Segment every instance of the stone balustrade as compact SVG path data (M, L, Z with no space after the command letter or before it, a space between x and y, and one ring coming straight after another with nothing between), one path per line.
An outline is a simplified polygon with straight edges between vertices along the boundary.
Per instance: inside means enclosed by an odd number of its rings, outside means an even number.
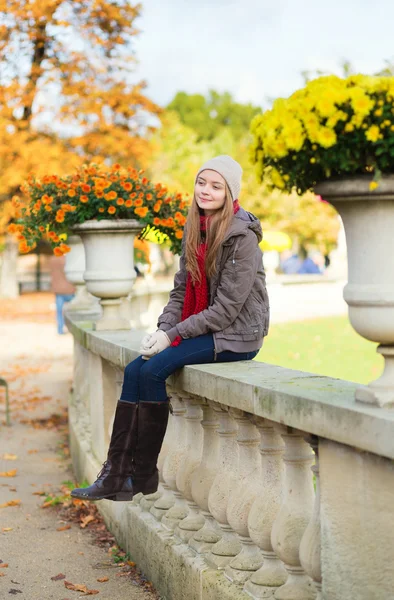
M102 501L97 504L111 530L166 600L216 600L272 598L278 600L394 600L394 411L354 402L356 384L253 361L185 367L167 381L173 409L159 461L161 483L158 493L148 496L137 495L131 503ZM137 356L142 331L94 332L86 316L69 313L66 321L75 341L74 391L70 400L70 431L72 459L78 479L93 481L105 459L115 406L119 397L124 367Z

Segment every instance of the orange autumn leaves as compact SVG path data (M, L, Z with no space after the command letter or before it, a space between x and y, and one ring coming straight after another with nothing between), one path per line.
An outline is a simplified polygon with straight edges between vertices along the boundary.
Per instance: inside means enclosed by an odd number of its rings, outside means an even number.
M53 246L55 255L66 254L70 250L65 241L73 226L90 219L124 219L137 218L144 226L142 238L152 229L162 233L169 240L171 250L175 253L180 253L184 227L186 220L188 204L180 194L170 194L160 183L154 184L139 171L131 167L126 169L115 163L111 168L101 164L90 163L78 168L75 174L64 177L53 175L47 175L40 179L31 174L21 189L23 196L13 198L17 219L8 230L16 236L19 242L19 248L22 253L32 250L42 236L46 237Z

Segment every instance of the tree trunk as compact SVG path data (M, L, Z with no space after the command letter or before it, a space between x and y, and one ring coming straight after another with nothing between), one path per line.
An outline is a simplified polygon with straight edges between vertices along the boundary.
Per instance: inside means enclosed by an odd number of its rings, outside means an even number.
M19 291L17 277L17 269L18 245L12 236L7 234L6 237L4 250L1 257L0 284L0 297L7 298L15 298L19 296Z

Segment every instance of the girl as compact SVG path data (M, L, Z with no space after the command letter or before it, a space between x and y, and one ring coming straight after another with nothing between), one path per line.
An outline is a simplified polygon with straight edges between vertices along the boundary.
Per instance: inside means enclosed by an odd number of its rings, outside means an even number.
M166 391L166 378L185 365L236 361L253 359L262 345L264 336L268 333L269 309L261 251L258 246L262 238L261 226L256 217L242 209L238 203L242 172L241 166L229 156L222 155L214 158L205 163L197 173L193 200L185 227L180 265L169 300L158 320L158 331L143 338L140 356L129 364L125 370L122 393L117 405L108 456L96 481L88 488L72 490L72 497L90 500L108 499L115 500L131 500L135 493L149 494L156 492L158 485L157 460L165 433L168 419L169 401Z

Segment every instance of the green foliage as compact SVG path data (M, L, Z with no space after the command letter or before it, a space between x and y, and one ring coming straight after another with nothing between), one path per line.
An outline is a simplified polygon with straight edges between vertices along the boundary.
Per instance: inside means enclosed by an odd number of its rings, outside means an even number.
M223 129L229 129L235 140L239 140L248 132L250 122L254 116L261 112L260 108L251 104L243 104L235 102L229 91L222 94L210 89L207 98L200 94L188 94L184 92L178 92L174 98L167 107L167 110L173 111L178 115L181 122L195 132L197 136L197 141L206 140L211 141L221 133Z
M248 134L236 141L230 130L223 128L212 141L199 141L196 132L182 124L175 113L163 113L162 124L152 138L153 149L149 171L150 177L163 183L170 190L176 190L186 195L193 193L195 174L203 163L213 156L220 154L229 154L241 164L243 169L241 196L241 206L254 213L261 221L264 229L273 229L286 232L303 246L316 246L325 254L336 246L339 224L337 214L331 206L317 201L315 196L311 194L301 198L294 194L283 194L276 190L269 190L267 185L258 181L255 170L248 157L248 151L252 137Z
M262 348L255 360L289 368L352 381L365 384L378 377L381 371L383 362L382 357L376 354L376 345L359 336L352 328L347 317L330 317L299 322L276 324L272 325Z

